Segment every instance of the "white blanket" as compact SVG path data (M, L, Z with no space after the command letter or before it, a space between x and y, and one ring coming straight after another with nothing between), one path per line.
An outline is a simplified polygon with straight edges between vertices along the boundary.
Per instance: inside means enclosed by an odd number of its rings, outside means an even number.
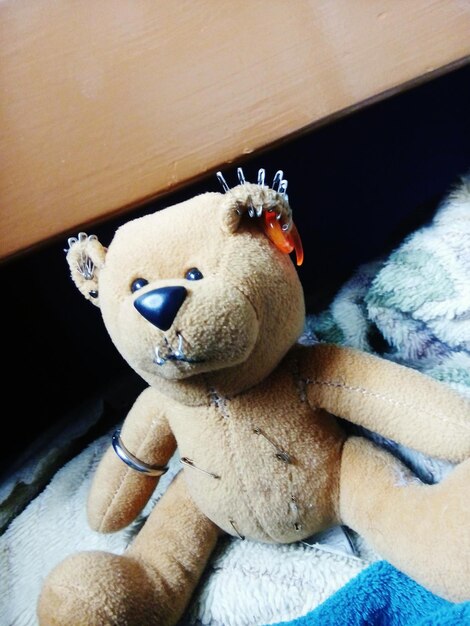
M292 619L314 608L364 568L374 556L355 557L341 528L337 528L331 533L316 539L320 542L310 546L302 543L278 546L228 538L221 540L196 593L192 604L182 623L186 626L199 624L215 626L257 626ZM44 578L53 566L70 554L82 550L105 550L121 554L144 519L139 519L128 528L115 534L103 535L89 529L86 519L86 500L92 476L99 460L110 442L110 434L97 440L58 471L46 488L14 519L0 539L0 626L36 626L36 603ZM180 467L178 456L174 455L170 465L170 470L163 478L143 516L161 495Z

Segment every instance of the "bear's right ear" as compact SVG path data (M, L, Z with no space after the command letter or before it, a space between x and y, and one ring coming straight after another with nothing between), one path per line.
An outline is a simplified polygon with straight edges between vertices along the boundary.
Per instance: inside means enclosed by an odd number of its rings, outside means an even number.
M259 169L257 183L250 183L246 181L242 168L238 168L237 172L240 185L230 188L221 171L217 172L217 177L224 190L225 194L221 203L222 227L226 232L233 233L238 229L245 214L256 219L261 229L267 237L281 252L288 254L295 250L297 265L301 265L304 257L300 236L292 220L292 215L286 191L287 187L287 180L283 179L283 170L278 170L274 177L272 187L265 186L265 169Z
M99 275L105 261L106 251L95 235L87 236L86 233L80 232L77 237L72 237L68 239L69 248L65 250L67 254L66 257L74 283L82 294L95 305L99 307Z

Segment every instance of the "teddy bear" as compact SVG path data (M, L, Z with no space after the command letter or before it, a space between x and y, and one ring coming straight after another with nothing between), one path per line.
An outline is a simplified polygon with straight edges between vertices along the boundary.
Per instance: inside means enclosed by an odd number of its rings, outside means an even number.
M88 521L95 531L109 533L127 527L143 510L176 450L182 467L123 555L87 550L66 558L46 576L38 602L38 619L41 626L74 625L160 626L176 624L187 607L215 547L223 532L246 541L286 543L299 541L340 523L359 533L379 555L431 591L454 602L470 599L470 402L449 387L417 371L360 350L333 344L304 345L300 340L306 314L303 290L292 256L302 263L302 244L294 224L282 171L277 172L271 185L266 184L264 170L260 170L256 184L248 182L239 167L237 184L230 188L221 172L222 192L207 192L119 226L106 249L93 234L70 238L67 259L73 281L83 296L100 309L104 325L118 352L148 385L132 406L97 468L87 504ZM454 469L437 485L426 485L388 451L344 427L353 423L417 450L455 463Z

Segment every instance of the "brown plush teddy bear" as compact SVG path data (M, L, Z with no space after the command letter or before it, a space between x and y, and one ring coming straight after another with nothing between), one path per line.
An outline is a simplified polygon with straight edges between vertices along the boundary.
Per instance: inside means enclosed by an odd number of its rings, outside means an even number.
M97 470L88 504L89 522L99 532L113 532L130 524L143 509L177 447L183 466L123 556L98 551L76 554L58 565L47 577L37 606L41 625L96 625L143 626L175 624L183 614L221 532L262 542L286 543L299 541L339 522L359 532L380 555L435 593L453 601L470 599L470 403L456 392L418 372L354 349L322 344L303 346L298 341L304 326L305 309L302 288L289 252L303 253L292 219L283 178L278 174L271 188L265 185L262 169L257 184L247 183L239 169L240 184L230 190L220 174L226 193L207 193L120 226L107 250L91 235L69 240L68 260L74 282L83 295L100 308L107 331L124 359L149 384L134 404ZM347 435L338 416L410 447L458 463L439 485L424 485L394 457L365 438Z

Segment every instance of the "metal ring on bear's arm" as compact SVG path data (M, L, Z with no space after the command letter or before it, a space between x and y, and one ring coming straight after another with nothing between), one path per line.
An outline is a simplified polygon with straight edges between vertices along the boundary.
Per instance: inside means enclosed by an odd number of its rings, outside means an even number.
M120 429L118 429L113 433L112 440L113 449L121 460L130 467L136 471L151 476L160 477L168 471L168 467L148 464L139 459L126 448L123 443L120 436Z

